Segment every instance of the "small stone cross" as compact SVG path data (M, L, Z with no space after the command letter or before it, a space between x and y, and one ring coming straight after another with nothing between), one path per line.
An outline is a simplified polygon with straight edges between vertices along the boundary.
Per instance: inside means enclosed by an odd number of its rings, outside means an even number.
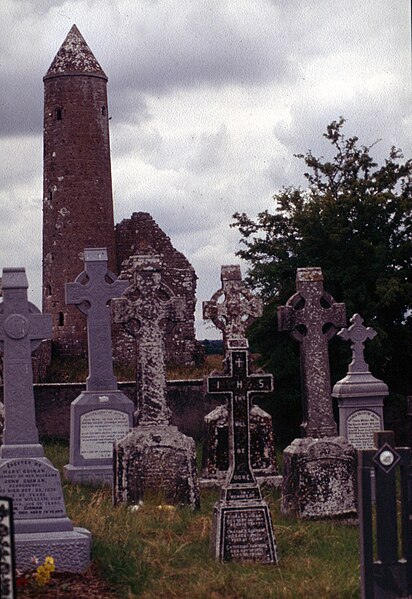
M262 312L262 300L253 295L246 287L243 282L241 276L240 266L237 265L221 266L221 274L222 288L213 295L210 301L203 302L203 318L212 320L216 327L223 331L224 344L226 349L247 348L248 344L245 334L247 329L257 317L261 316Z
M254 393L267 393L273 391L273 378L271 374L249 372L249 355L248 350L229 350L226 359L226 373L213 373L208 378L208 393L214 394L219 393L229 397L229 466L227 482L229 486L226 499L237 499L237 491L233 489L233 485L251 485L256 488L256 498L260 497L255 477L250 464L250 396Z
M138 425L168 425L171 418L171 412L167 405L166 398L166 385L164 341L164 335L161 324L163 320L170 319L174 321L183 320L184 308L184 302L183 298L174 297L172 291L161 282L161 275L162 265L159 257L147 255L132 256L134 269L133 274L133 281L122 297L115 300L112 305L114 322L122 324L126 329L136 340L137 360L138 412Z
M350 327L341 329L337 334L340 337L345 340L350 340L352 343L352 360L349 366L349 373L360 372L369 373L369 368L364 358L364 344L367 339L373 339L377 334L375 330L370 327L365 327L363 324L364 320L357 312L351 317L350 322L352 323Z
M108 256L106 248L85 248L84 253L85 270L79 274L74 283L66 283L66 304L75 304L87 317L89 375L86 381L86 391L106 391L117 390L117 383L113 371L111 332L111 315L107 304L112 299L121 295L126 289L128 285L127 281L117 280L116 276L107 269Z
M24 268L4 268L2 281L3 301L0 305L0 348L3 352L4 379L5 428L3 438L3 445L0 451L3 458L6 446L18 446L39 446L33 451L33 455L43 455L43 451L38 442L38 435L35 418L32 363L31 354L40 344L42 340L51 337L51 315L47 314L43 315L27 298L28 283Z
M285 306L278 307L278 323L280 331L288 331L301 345L300 355L304 394L303 401L303 421L301 428L304 436L318 438L336 435L336 424L333 417L328 348L328 341L337 333L338 329L346 324L345 311L345 304L336 302L333 297L323 290L323 276L320 268L299 268L296 273L297 293L290 297Z

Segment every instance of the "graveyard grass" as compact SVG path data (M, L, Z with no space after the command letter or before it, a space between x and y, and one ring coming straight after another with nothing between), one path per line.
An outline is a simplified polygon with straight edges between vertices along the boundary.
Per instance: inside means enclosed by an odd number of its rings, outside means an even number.
M110 488L96 489L64 482L64 490L67 510L75 525L86 527L93 534L93 549L92 558L100 577L107 580L120 599L167 599L288 599L309 598L324 599L346 599L359 597L359 561L357 528L340 522L324 521L305 522L283 517L280 513L279 491L264 491L264 495L270 506L278 549L280 562L278 566L230 563L221 565L209 556L209 536L213 506L218 497L217 490L203 490L201 494L201 508L198 512L188 509L158 509L162 502L162 497L148 497L140 508L132 512L126 506L112 507ZM68 446L48 442L45 446L47 455L60 470L68 459ZM44 588L41 596L47 599L47 592Z

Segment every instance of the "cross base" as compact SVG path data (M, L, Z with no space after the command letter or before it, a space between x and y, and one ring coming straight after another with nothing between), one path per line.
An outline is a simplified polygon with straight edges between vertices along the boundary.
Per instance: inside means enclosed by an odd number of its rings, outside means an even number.
M211 544L211 553L214 558L223 562L235 561L242 562L256 562L274 565L278 563L277 553L271 518L268 506L264 499L259 500L239 501L229 501L221 500L215 504L212 523Z

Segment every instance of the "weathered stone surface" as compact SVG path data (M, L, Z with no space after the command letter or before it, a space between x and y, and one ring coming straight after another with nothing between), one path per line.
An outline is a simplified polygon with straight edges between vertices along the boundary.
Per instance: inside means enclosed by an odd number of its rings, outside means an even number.
M35 419L32 380L31 353L43 338L51 335L51 316L40 314L36 307L27 301L27 281L24 268L3 269L3 301L0 307L0 340L3 353L4 375L5 424L3 444L0 448L0 494L13 499L17 568L26 569L30 567L33 554L40 559L52 554L60 571L80 572L86 568L90 560L91 534L84 529L74 528L66 514L59 472L44 455L43 448L39 443Z
M3 440L4 421L5 415L4 405L1 401L0 403L0 444L2 444Z
M252 469L250 459L250 395L257 391L261 393L271 391L273 387L273 377L264 373L249 373L249 358L248 349L227 350L226 369L223 373L212 373L207 380L209 393L225 394L228 398L229 434L229 467L226 480L221 489L221 500L215 504L213 517L211 539L211 550L214 557L222 561L254 561L271 564L277 564L276 549L269 509L262 497L260 488Z
M372 449L374 445L374 433L383 429L383 398L388 395L388 386L382 381L377 379L370 373L369 368L364 358L364 344L367 339L371 339L377 334L372 328L363 326L363 320L359 314L354 314L350 320L352 326L341 330L338 334L341 339L352 341L352 360L349 366L348 374L334 385L332 392L332 396L338 399L339 411L339 427L340 435L344 436L357 449Z
M302 519L331 517L352 515L356 513L356 450L342 437L320 439L308 438L294 440L283 452L282 513L291 513Z
M197 476L195 465L195 445L193 440L180 433L177 428L170 425L171 413L166 400L166 385L164 355L164 342L161 321L171 315L174 320L182 318L182 299L173 297L172 292L161 283L161 262L159 258L145 255L133 257L134 267L133 282L125 292L124 297L115 299L112 305L114 321L123 324L136 341L138 408L136 415L137 427L122 439L115 443L114 454L114 502L138 503L146 492L151 493L159 484L166 499L177 504L186 503L194 508L199 506L199 496ZM182 491L182 472L186 480Z
M242 281L239 265L228 265L221 268L221 276L222 288L215 293L210 301L203 303L203 315L205 319L210 319L223 333L225 351L226 371L230 371L230 363L229 351L237 349L248 349L248 341L246 337L246 331L253 321L262 314L262 301L251 293ZM206 434L203 449L202 475L201 484L220 483L225 479L229 463L229 455L228 444L229 437L228 426L228 406L220 406L205 417ZM274 477L278 474L271 416L257 406L251 406L249 427L250 425L251 462L255 475L273 484L275 483ZM252 376L265 375L264 371L258 371ZM245 376L249 376L249 356L247 362L247 372Z
M197 476L195 457L195 444L193 440L179 432L175 426L147 425L137 427L128 433L126 437L115 443L114 503L127 503L136 504L148 495L152 495L167 504L178 505L189 505L195 508L200 507L200 497Z
M320 268L298 268L296 280L297 293L290 297L285 306L278 307L279 330L288 331L301 345L300 355L303 396L303 421L301 427L303 436L320 438L334 436L336 432L336 424L333 418L328 348L328 342L346 322L344 304L335 302L334 298L323 290L323 276Z
M112 445L114 440L122 437L133 427L134 403L117 389L117 382L113 372L111 341L111 320L108 302L121 294L127 287L127 282L117 280L116 276L107 269L107 252L105 248L85 248L84 253L85 270L77 277L75 282L66 284L66 302L77 306L87 317L89 372L86 382L86 390L71 404L70 449L70 463L65 466L65 476L74 483L106 484L113 485Z
M170 320L167 325L167 334L165 340L165 362L170 363L192 365L199 356L199 348L195 336L195 327L196 283L197 279L194 269L185 256L174 248L169 237L162 231L150 214L142 212L132 213L130 219L125 219L115 227L115 231L117 258L117 272L122 272L121 277L132 283L133 264L130 260L131 256L141 254L152 254L160 257L162 268L162 281L172 292L174 296L182 299L183 319L174 322ZM135 356L135 344L133 339L119 328L114 328L114 360L121 362L126 361L134 364Z
M13 520L13 511L12 500L7 497L0 497L0 597L3 599L14 599L17 597L16 586L14 537Z
M52 335L54 351L69 355L86 354L87 344L86 328L84 319L79 311L65 303L65 282L74 280L82 267L84 247L107 247L110 271L116 270L114 225L109 134L109 117L107 93L107 78L78 29L73 26L56 55L44 78L44 171L43 194L43 311L52 314Z

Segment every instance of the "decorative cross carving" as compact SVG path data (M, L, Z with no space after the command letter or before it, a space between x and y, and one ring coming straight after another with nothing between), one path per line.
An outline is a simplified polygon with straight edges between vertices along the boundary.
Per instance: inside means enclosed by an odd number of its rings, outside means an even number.
M28 283L24 268L4 268L2 281L3 301L0 305L0 350L3 351L4 379L5 427L1 451L3 456L3 448L8 445L38 445L38 435L35 418L33 387L33 378L31 354L40 344L42 340L51 337L51 314L41 314L37 307L28 301L27 296ZM38 455L43 455L43 451L39 445Z
M137 354L138 425L169 424L171 416L171 412L166 403L166 382L164 353L164 335L161 324L163 320L168 319L175 321L182 321L184 317L184 299L175 297L170 289L161 282L161 273L162 267L160 258L156 256L143 255L132 257L134 270L132 284L126 289L124 296L113 301L112 305L114 322L122 324L130 335L135 338Z
M127 281L117 280L116 276L107 269L108 256L106 248L86 248L84 252L85 270L77 277L73 283L66 283L66 304L75 304L87 317L89 373L86 382L86 391L106 391L117 390L117 382L113 372L111 332L111 315L107 304L112 299L121 295L126 289L128 285Z
M226 499L260 498L260 492L250 464L250 396L254 393L267 393L273 391L273 378L271 374L249 372L249 357L248 350L229 350L226 359L225 373L213 373L208 379L208 393L218 393L223 394L229 398L229 467L227 481ZM237 484L252 488L245 498L245 490L237 488Z
M364 358L364 344L367 339L373 339L377 334L375 330L370 327L366 327L363 325L364 319L356 312L350 319L351 327L342 329L336 334L344 340L350 340L352 343L352 360L349 366L349 373L360 372L369 372L369 368Z
M203 318L212 320L216 327L223 331L224 344L226 349L247 348L248 344L245 334L247 329L257 317L261 316L262 312L262 300L253 295L246 287L243 282L241 276L240 266L237 265L221 266L221 274L222 288L213 295L210 301L203 302Z
M303 400L303 421L301 428L304 436L318 438L336 435L336 424L333 418L328 348L328 341L335 335L339 328L346 325L345 310L345 304L336 302L332 296L323 290L323 276L320 268L299 268L296 273L297 293L290 297L285 306L278 307L278 325L280 331L288 331L301 345L300 353L304 395Z

